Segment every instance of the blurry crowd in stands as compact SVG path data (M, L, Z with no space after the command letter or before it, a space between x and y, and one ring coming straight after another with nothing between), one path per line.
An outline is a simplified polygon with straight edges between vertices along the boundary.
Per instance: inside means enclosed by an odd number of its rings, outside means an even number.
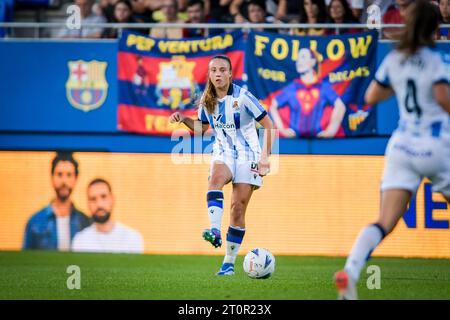
M82 23L156 23L160 22L171 23L293 23L337 23L342 24L353 23L361 23L366 24L368 18L367 9L370 5L375 4L380 8L381 22L385 24L399 24L403 23L408 6L415 0L75 0L72 2L80 7ZM162 28L140 29L134 30L154 37L174 39L198 37L215 35L224 31L219 24L217 29ZM61 37L106 38L116 38L119 30L112 28L82 28L78 30L64 29L57 35ZM359 28L331 29L314 28L302 29L292 29L287 24L285 29L276 29L268 28L262 31L286 33L298 35L325 35L341 33L352 33L364 30ZM11 7L15 1L51 1L49 0L1 0L0 5L0 21L6 21L11 20ZM450 24L450 0L430 0L439 8L442 24ZM385 28L383 32L383 38L394 39L404 30L397 28ZM449 28L441 28L438 39L450 39Z

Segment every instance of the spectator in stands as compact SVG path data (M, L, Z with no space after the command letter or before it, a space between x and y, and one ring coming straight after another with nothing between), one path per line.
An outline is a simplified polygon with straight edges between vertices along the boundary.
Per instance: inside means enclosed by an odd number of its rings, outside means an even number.
M348 0L332 0L328 6L328 11L330 19L330 22L338 24L353 23L358 23L357 19L354 16L347 1ZM335 30L331 30L332 35L333 34L355 33L361 31L362 29L353 28L337 29Z
M264 1L256 0L251 0L244 3L243 8L242 7L239 15L235 15L235 23L242 23L246 22L253 23L271 23L275 20L273 16L267 16L266 11L266 6ZM268 28L265 29L261 28L251 29L257 31L274 32L278 32L278 29Z
M91 226L76 234L73 241L72 250L76 252L103 252L126 253L142 253L144 248L142 236L135 230L113 219L112 214L114 208L115 200L111 186L106 180L97 178L90 182L87 189L88 207L94 222Z
M146 0L147 6L150 10L154 12L160 9L162 5L161 0Z
M183 23L183 21L178 18L178 2L175 0L164 0L163 4L161 8L163 15L163 20L160 22L167 23ZM183 36L183 28L153 28L150 33L151 36L155 38L177 39L181 39Z
M153 23L155 22L152 16L153 15L153 11L151 10L147 0L133 0L132 3L132 16L135 21L139 23Z
M274 22L274 20L278 20L282 19L286 17L287 4L287 0L258 0L260 7L264 8L267 17L269 17L269 22ZM249 17L248 11L248 7L250 3L256 1L246 0L233 0L230 6L230 12L233 17L234 15L235 21L240 21L249 20L248 18L244 20L244 17Z
M232 1L233 0L205 0L205 10L206 14L212 18L214 20L226 23L231 23L234 21L234 17L230 14L230 5Z
M450 24L450 0L440 0L439 3L439 9L441 17L441 19L440 23L443 24ZM450 39L450 28L440 28L439 31L438 39L443 40Z
M52 161L51 172L51 180L53 188L55 192L55 198L44 208L36 213L28 220L25 231L23 249L56 250L66 251L70 249L72 240L77 233L91 224L90 219L82 212L77 209L72 202L71 195L77 181L78 173L78 163L73 157L71 153L58 153Z
M327 23L328 21L326 6L324 0L301 0L300 10L298 19L294 20L291 22L316 24L317 23ZM314 28L309 28L307 29L302 29L294 30L293 33L299 35L325 35L329 33L329 31L322 28L318 29Z
M298 16L298 12L300 7L302 4L301 0L288 0L286 3L286 7L285 11L286 11L285 17L288 19L295 18ZM278 5L281 6L281 5L282 4ZM278 17L281 18L283 17Z
M203 0L190 0L187 4L187 15L188 19L186 23L216 23L218 22L210 18L205 14L205 6ZM183 31L183 38L204 37L217 35L223 32L223 30L214 28L215 29L191 29L185 28Z
M187 8L189 0L177 0L178 4L179 12L186 12L187 10Z
M162 9L164 5L164 1L160 1L158 5L154 5L151 7L156 7L156 10L154 10L153 15L153 19L157 22L162 22L165 18L165 14L164 14ZM180 0L176 0L177 2L178 9L177 16L179 20L186 21L187 19L187 14L185 11L181 11L180 7ZM182 3L181 4L183 6L186 4ZM150 1L152 0L147 0Z
M113 23L136 23L136 21L132 15L132 6L130 0L120 0L115 3L114 9ZM103 32L102 37L105 38L118 38L119 30L115 28L108 28ZM127 30L144 33L143 29L126 28L125 30ZM148 28L146 31L148 32Z
M2 0L4 1L0 1L0 22L11 22L13 18L14 8L14 0ZM0 38L4 37L8 34L7 29L1 28L0 29Z
M107 22L113 22L114 20L114 10L116 3L120 0L100 0L99 5L100 8L102 12L102 15L106 18Z
M75 0L75 4L80 8L81 22L81 29L70 29L66 27L59 32L58 37L65 38L99 38L102 36L103 28L97 27L83 27L83 24L90 24L103 23L107 22L105 18L94 13L93 8L94 0Z
M395 0L395 4L390 6L387 10L382 19L382 24L401 24L405 23L405 18L409 5L415 0ZM387 28L383 30L383 34L384 38L393 39L398 39L403 32L404 32L404 28Z
M269 0L267 1L266 2L266 6L268 14L270 14L274 16L276 20L286 19L288 11L288 2L292 2L294 3L299 1L278 0Z
M358 22L360 22L362 17L363 11L365 8L365 0L349 0L349 5L353 14L353 15Z
M107 21L107 22L111 22L113 20L109 18L108 11L110 3L110 0L99 0L93 7L94 12L98 15L101 15L105 17ZM112 14L111 17L112 19Z

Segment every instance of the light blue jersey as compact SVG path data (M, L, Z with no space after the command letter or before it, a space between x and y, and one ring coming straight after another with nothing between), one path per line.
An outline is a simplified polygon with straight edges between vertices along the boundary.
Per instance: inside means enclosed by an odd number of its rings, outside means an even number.
M256 125L255 121L260 121L268 114L256 98L247 90L234 84L231 84L226 96L222 99L218 99L218 103L213 114L209 114L202 104L198 110L198 119L204 124L210 124L215 133L215 142L213 148L213 153L217 155L222 155L236 159L252 161L259 161L261 149L256 129Z

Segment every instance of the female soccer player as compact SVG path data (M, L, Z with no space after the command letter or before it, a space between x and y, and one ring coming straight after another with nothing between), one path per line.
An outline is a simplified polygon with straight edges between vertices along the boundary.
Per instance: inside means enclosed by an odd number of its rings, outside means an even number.
M176 112L171 115L170 121L183 123L197 134L206 132L211 124L215 134L210 175L208 184L207 201L208 211L211 227L203 232L203 238L217 248L222 245L221 232L221 223L223 212L223 187L231 181L233 185L231 204L230 225L228 229L226 254L222 266L217 275L234 275L234 264L245 233L245 212L254 189L262 186L262 177L270 171L269 157L272 144L272 136L271 131L273 124L265 110L250 92L232 83L232 67L230 59L226 56L220 55L213 57L209 63L208 81L198 109L198 121ZM260 123L264 128L264 141L262 151L258 138L255 121Z
M450 98L449 74L440 54L432 49L438 28L439 15L435 5L425 0L417 0L408 10L406 25L407 29L399 43L397 49L388 54L382 63L366 93L365 97L367 104L374 104L386 99L395 93L400 111L400 121L387 146L384 173L381 186L381 202L379 218L377 222L364 228L359 235L346 262L344 270L336 273L335 280L340 299L357 299L356 285L365 263L384 237L390 233L407 210L407 205L411 197L417 190L423 177L427 177L433 182L433 190L441 193L450 204Z

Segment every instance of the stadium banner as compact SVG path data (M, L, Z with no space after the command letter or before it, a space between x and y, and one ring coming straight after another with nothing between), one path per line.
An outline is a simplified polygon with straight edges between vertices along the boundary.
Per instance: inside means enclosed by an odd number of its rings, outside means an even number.
M30 133L34 136L23 138L14 144L9 144L10 138L0 139L0 148L5 149L17 149L19 144L24 149L40 149L52 150L57 148L72 149L82 148L82 144L74 143L81 140L93 146L88 148L98 150L98 146L115 151L114 145L125 145L125 143L114 143L116 138L128 137L134 141L128 145L134 145L139 152L145 152L148 140L133 134L127 134L117 128L117 107L118 97L117 62L118 40L87 41L51 40L29 41L8 39L0 41L0 107L1 111L0 130L6 132ZM397 125L398 119L398 110L395 97L385 101L377 106L377 127L376 134L381 136L390 135ZM377 66L393 46L392 42L379 42L377 52ZM450 57L450 42L438 42L435 48ZM69 139L61 139L61 133L80 134ZM73 77L79 77L79 87L74 89ZM110 142L98 138L99 133L111 138ZM35 133L47 133L38 139ZM34 140L38 142L39 146L33 145ZM333 140L332 144L339 143L338 140ZM100 93L99 97L94 95Z
M240 253L244 254L255 247L267 248L276 255L308 255L345 256L350 250L355 238L364 226L377 220L379 206L379 188L384 160L382 156L349 156L281 155L279 172L265 177L263 187L254 192L246 216L246 234ZM95 178L103 178L110 183L115 200L111 212L111 217L139 235L142 241L136 245L146 253L163 254L191 254L222 255L225 249L215 250L201 238L201 233L209 224L205 198L209 168L208 163L176 164L172 162L170 154L142 154L78 152L73 154L79 165L79 175L71 195L75 207L88 216L92 215L87 200L87 185ZM51 162L55 156L55 152L1 151L0 156L0 250L22 250L26 233L36 238L51 236L50 215L40 215L43 220L30 222L32 216L48 206L55 193L51 181ZM375 251L374 256L450 258L450 209L440 194L432 193L430 183L424 182L411 203L409 211L394 230ZM222 228L224 235L228 226L231 191L231 185L224 187L225 207ZM176 235L177 241L168 240L168 233ZM50 244L41 241L43 248ZM97 244L93 239L91 244L94 248ZM130 245L137 242L125 241Z
M246 48L246 71L248 78L248 89L266 106L280 131L281 135L287 137L336 137L370 135L376 134L376 112L374 107L364 104L364 93L373 77L376 66L377 40L378 36L376 31L332 36L307 36L303 37L260 32L250 32Z
M118 59L118 128L126 131L144 134L168 135L175 129L180 128L181 124L169 124L168 117L175 111L179 111L188 116L196 117L196 105L207 82L209 60L214 56L220 54L226 54L231 59L233 67L233 79L237 84L241 84L244 68L244 49L243 32L236 31L207 38L201 38L178 40L158 39L131 32L124 32L119 40Z

